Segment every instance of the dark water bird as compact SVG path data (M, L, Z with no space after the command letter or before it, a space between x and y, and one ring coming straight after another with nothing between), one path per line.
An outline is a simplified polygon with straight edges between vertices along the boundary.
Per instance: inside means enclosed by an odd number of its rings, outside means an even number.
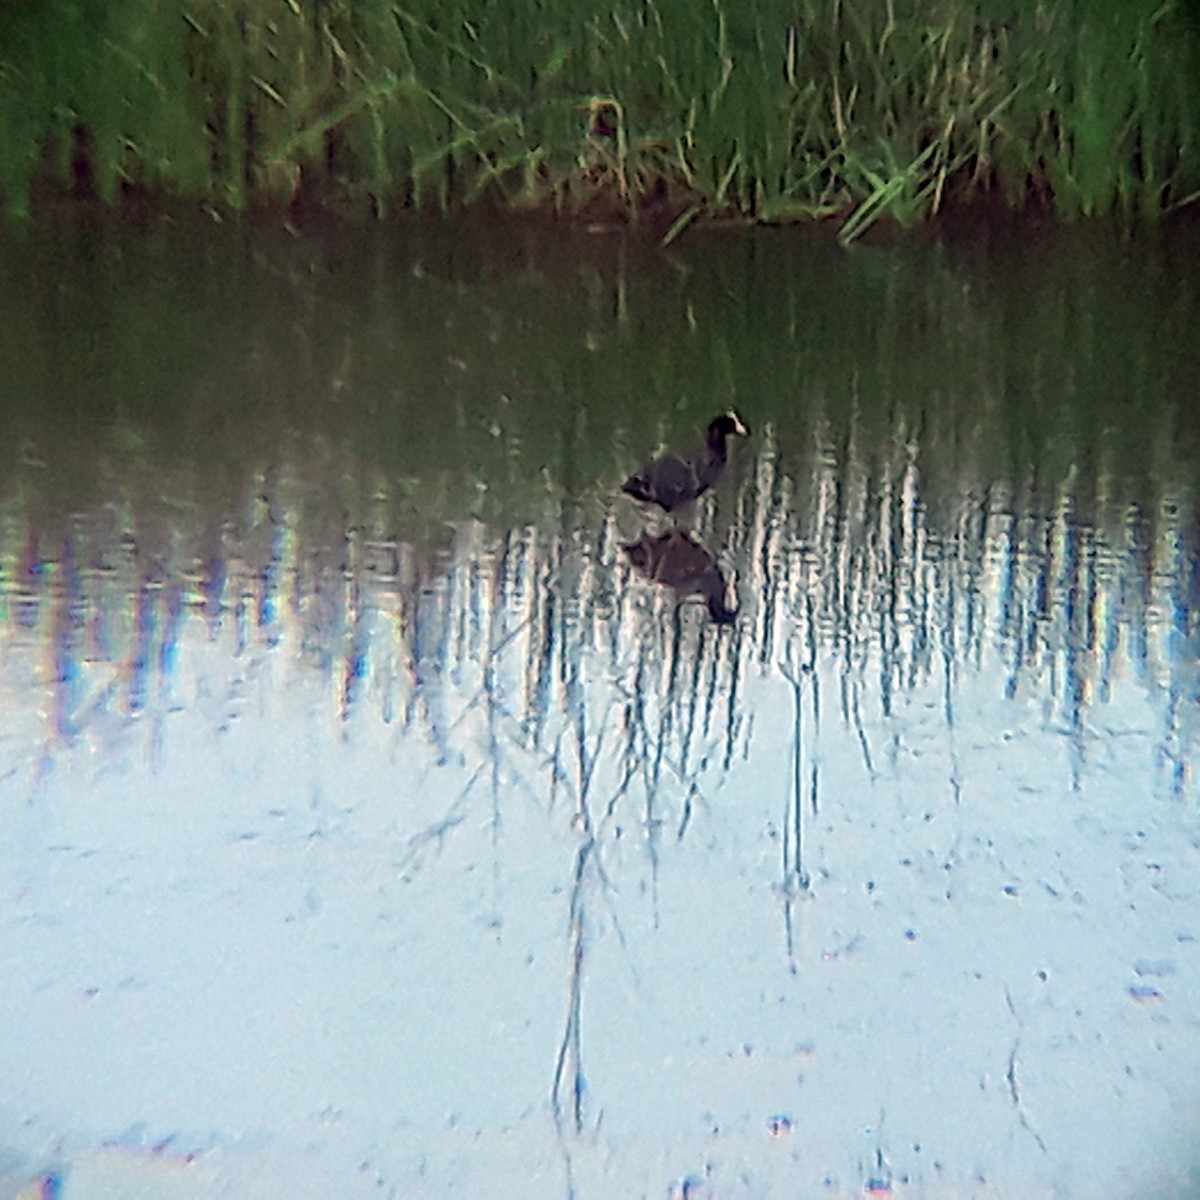
M622 491L640 501L655 504L670 513L693 501L713 486L719 478L727 461L727 441L730 436L747 436L747 429L734 411L730 410L713 419L708 425L705 443L694 455L684 458L669 454L653 459L641 470L629 476L622 486Z
M623 550L636 570L650 580L671 587L682 595L699 595L704 598L711 618L715 623L726 624L734 622L737 610L726 605L727 582L712 554L690 534L677 528L657 536L646 533L636 542L623 545Z

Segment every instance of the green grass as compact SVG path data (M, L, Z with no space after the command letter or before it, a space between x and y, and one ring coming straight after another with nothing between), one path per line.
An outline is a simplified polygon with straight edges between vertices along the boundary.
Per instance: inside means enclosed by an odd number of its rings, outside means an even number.
M657 220L669 239L708 213L764 222L836 217L848 242L885 217L907 225L952 204L1001 195L1012 207L1049 206L1062 218L1109 214L1152 219L1200 198L1200 25L1187 0L1017 0L985 6L956 0L623 0L599 9L568 0L324 0L111 0L10 0L0 11L0 196L13 214L66 190L111 202L130 191L209 206L214 213L312 203L382 215L398 208L485 203L594 217Z

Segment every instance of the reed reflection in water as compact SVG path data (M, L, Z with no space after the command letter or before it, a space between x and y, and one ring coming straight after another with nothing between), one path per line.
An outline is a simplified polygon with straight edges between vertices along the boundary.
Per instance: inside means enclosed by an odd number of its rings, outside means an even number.
M1078 519L1079 498L1065 483L1042 513L1029 486L1000 484L964 496L944 529L930 526L912 447L891 473L872 478L858 465L819 455L799 492L775 476L777 457L768 435L758 471L747 475L712 557L691 534L643 535L654 549L668 536L706 555L705 569L677 583L663 562L631 572L614 506L600 501L564 514L560 527L495 531L470 521L448 528L442 545L398 539L382 503L373 528L302 525L288 502L303 473L250 502L249 521L239 533L153 516L150 539L142 539L136 514L81 514L47 535L11 509L3 529L4 661L10 720L45 716L37 761L46 764L79 742L97 743L115 723L188 710L187 669L201 661L235 679L250 661L275 656L326 681L335 715L345 723L362 710L431 738L446 754L477 755L479 746L453 748L464 710L495 709L521 744L544 748L562 741L564 719L607 730L615 708L640 708L657 696L662 724L635 726L653 759L672 753L682 775L694 765L686 740L670 750L661 741L668 730L721 727L725 757L732 751L742 675L753 666L771 673L793 643L803 646L806 662L831 670L843 715L859 726L865 700L885 719L917 681L939 680L947 728L956 726L956 682L966 673L985 673L1003 698L1037 700L1042 719L1058 726L1070 751L1071 783L1078 787L1114 687L1131 680L1157 698L1156 755L1176 796L1194 786L1189 702L1195 698L1196 573L1191 496L1165 493L1150 512L1117 500ZM724 562L746 606L730 638L704 626L702 604L676 603L673 592L636 583L641 574L724 606Z

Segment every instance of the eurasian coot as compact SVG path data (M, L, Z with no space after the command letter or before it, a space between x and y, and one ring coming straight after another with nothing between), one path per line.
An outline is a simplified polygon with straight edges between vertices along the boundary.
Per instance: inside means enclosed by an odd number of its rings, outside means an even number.
M727 460L727 440L731 435L746 436L749 432L736 414L731 410L714 418L708 426L705 444L696 454L686 459L670 454L654 459L641 470L630 476L622 486L622 491L640 501L655 504L670 513L694 500L715 484L722 472Z
M692 536L682 530L675 529L654 538L646 532L637 542L623 545L623 550L636 570L653 581L669 586L683 595L700 595L705 599L710 616L714 622L725 624L733 622L738 611L726 605L727 584L724 576L711 553Z

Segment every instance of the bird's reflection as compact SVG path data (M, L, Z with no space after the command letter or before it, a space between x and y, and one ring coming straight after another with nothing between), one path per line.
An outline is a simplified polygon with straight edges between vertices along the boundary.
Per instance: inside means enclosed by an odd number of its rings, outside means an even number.
M672 588L682 596L698 595L704 598L710 616L715 623L730 624L736 618L737 610L727 605L727 582L713 555L689 533L676 528L655 537L647 531L635 542L621 546L635 569L648 579Z

